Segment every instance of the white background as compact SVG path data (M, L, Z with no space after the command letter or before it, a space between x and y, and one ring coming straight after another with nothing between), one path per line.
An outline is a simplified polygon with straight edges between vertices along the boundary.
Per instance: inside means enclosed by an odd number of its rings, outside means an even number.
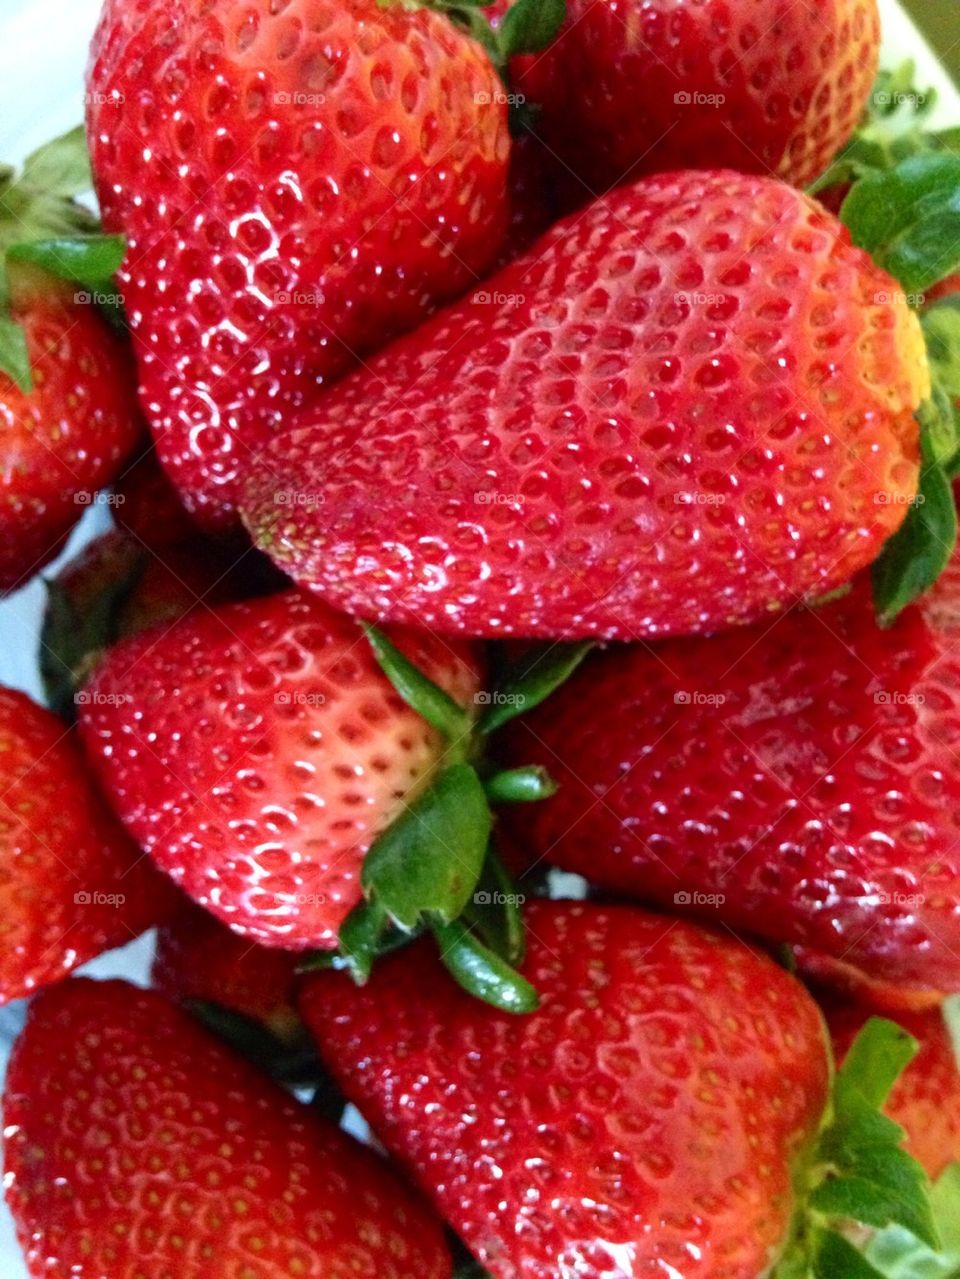
M82 87L87 48L99 12L100 0L0 0L0 161L17 162L38 145L75 125L82 117ZM37 581L13 598L0 604L0 682L38 694L35 653L42 588ZM960 121L960 103L947 77L894 0L880 0L884 18L885 60L892 65L913 56L920 67L919 86L934 85L941 94L941 117L948 122ZM6 1213L0 1208L0 1279L26 1279ZM143 957L135 951L136 945L95 965L99 973L142 971ZM23 1016L20 1005L0 1012L0 1068L6 1059L6 1043ZM96 527L100 512L91 514L73 540L73 546Z

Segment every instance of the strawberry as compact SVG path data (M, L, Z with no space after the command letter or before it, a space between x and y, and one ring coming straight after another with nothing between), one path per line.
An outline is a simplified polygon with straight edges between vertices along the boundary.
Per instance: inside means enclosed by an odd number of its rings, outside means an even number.
M71 720L86 681L112 645L145 629L167 625L193 611L277 590L283 581L264 557L255 551L206 538L187 524L181 525L181 538L152 548L124 528L114 529L92 540L46 584L48 597L41 630L39 662L48 704L66 718ZM155 528L158 541L165 539L162 523Z
M660 170L726 167L748 173L773 174L796 186L805 186L824 170L853 132L876 75L880 41L880 21L876 0L819 0L815 5L795 5L786 0L706 0L694 5L677 5L674 0L570 0L565 23L553 44L537 58L519 58L512 63L512 88L542 108L534 127L555 154L581 200L627 179Z
M960 774L954 752L954 687L960 675L954 654L960 627L960 558L956 558L932 590L884 630L873 620L867 580L820 610L799 607L754 629L609 652L587 663L552 699L515 726L505 754L548 766L559 787L556 796L510 818L518 845L610 889L721 918L728 927L806 947L905 990L951 991L960 988ZM592 710L615 705L616 718Z
M817 1135L828 1097L829 1066L822 1025L813 1001L789 975L731 938L629 908L538 901L529 908L530 948L523 970L542 993L541 1011L520 1019L470 1002L418 946L388 958L360 992L335 973L308 978L301 1001L303 1016L340 1083L393 1153L409 1168L495 1279L555 1279L559 1276L671 1275L676 1279L756 1279L785 1252L793 1223L795 1246L821 1259L816 1274L864 1273L835 1264L854 1250L832 1230L831 1216L860 1220L865 1204L854 1202L855 1151L871 1101L881 1101L885 1087L867 1097L856 1079L866 1059L903 1058L902 1034L875 1022L837 1084L832 1127ZM900 1134L872 1115L870 1156L899 1175L904 1206L922 1180L921 1171L895 1146ZM869 1209L868 1221L883 1225L889 1214ZM920 1206L914 1224L922 1233L928 1216ZM871 1092L883 1074L865 1071ZM823 1157L834 1168L821 1183Z
M75 979L45 994L32 1005L25 1030L14 1048L4 1095L6 1192L31 1276L72 1275L167 1279L348 1279L449 1279L452 1267L439 1224L378 1158L280 1090L161 996L123 983Z
M300 956L290 952L258 946L225 927L206 912L196 908L187 908L159 931L151 975L153 985L171 999L181 1003L198 1001L215 1004L262 1024L282 1040L293 1039L301 1026L294 1004L295 969Z
M94 785L79 748L61 721L17 691L0 687L0 937L0 1003L6 1003L61 978L78 965L137 936L144 929L165 918L171 905L169 890L109 812Z
M298 0L254 8L239 0L180 0L157 6L134 0L110 0L94 40L87 95L93 165L105 223L128 238L121 278L139 358L141 397L163 460L193 512L207 523L224 524L234 501L237 473L294 409L316 400L322 387L395 333L418 323L436 303L469 286L494 258L505 227L509 138L503 85L485 51L442 14L422 8L354 0L331 6L319 0Z
M114 477L141 430L137 412L132 363L125 347L95 303L111 298L110 272L116 260L117 245L96 233L96 221L71 198L89 185L82 131L76 131L30 155L20 176L0 165L0 592L18 587L55 555L95 494Z
M919 1051L894 1087L885 1106L886 1113L905 1130L907 1149L924 1168L931 1180L936 1180L953 1164L960 1161L960 1070L957 1053L943 1010L939 1008L921 1012L898 1012L893 1019L919 1044ZM836 1058L842 1062L869 1015L857 1004L827 1001L824 1008Z
M154 449L145 447L117 479L113 487L115 498L113 513L116 524L129 532L148 548L156 550L173 543L185 541L196 534L197 528L180 500L179 494L159 462Z
M815 202L773 180L718 172L665 175L617 190L579 216L560 221L529 253L485 283L483 293L455 305L335 386L304 423L278 436L247 477L243 516L256 541L295 580L352 613L475 635L637 637L712 630L757 618L796 599L832 591L870 561L901 522L917 483L918 429L912 412L930 390L918 324L896 283L850 243L847 231Z
M440 772L446 749L444 736L413 711L393 689L356 624L309 597L290 591L267 598L195 613L161 634L138 635L114 647L95 671L78 714L83 739L118 814L154 859L190 896L242 935L270 945L293 949L336 947L340 925L361 898L360 871L371 843L425 791ZM397 643L459 703L471 700L479 676L474 653L421 635L399 632Z

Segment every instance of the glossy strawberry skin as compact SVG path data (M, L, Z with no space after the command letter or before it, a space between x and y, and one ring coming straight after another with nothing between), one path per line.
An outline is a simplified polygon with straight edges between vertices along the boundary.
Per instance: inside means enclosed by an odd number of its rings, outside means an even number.
M783 1242L791 1211L790 1164L814 1134L826 1101L828 1072L821 1021L812 1001L792 978L742 945L687 924L628 908L536 902L527 911L531 949L523 970L541 992L542 1008L528 1017L512 1017L468 1000L421 945L381 962L367 987L357 990L339 974L310 976L300 1002L304 1018L348 1096L360 1106L390 1150L408 1166L495 1279L556 1279L557 1275L673 1274L679 1279L759 1275Z
M266 944L292 949L336 946L340 923L360 898L359 871L369 843L433 777L444 751L443 738L402 701L381 672L358 625L321 603L291 591L188 617L160 637L147 633L116 646L93 675L79 719L84 742L117 813L155 860L192 898L237 931ZM473 652L404 631L395 637L409 657L464 705L470 705L479 680Z
M294 953L260 946L235 933L200 908L186 908L158 932L156 950L151 972L151 980L154 987L176 1002L201 1001L214 1003L262 1023L281 1038L289 1038L300 1029L300 1020L294 1005L295 972L301 957Z
M55 555L99 489L111 482L143 429L137 410L134 376L128 353L94 306L73 300L77 289L20 269L12 278L13 314L24 331L32 368L33 390L24 393L5 373L0 373L0 591L18 588Z
M956 739L957 638L960 633L960 564L955 559L932 592L883 631L874 620L868 581L860 580L849 595L815 611L800 608L755 629L643 648L613 650L589 663L544 706L516 726L507 755L547 765L560 786L555 798L510 817L519 847L616 891L702 913L733 928L809 948L865 971L873 981L934 990L960 989L960 774L951 745Z
M440 14L362 0L295 0L254 11L239 0L182 0L158 6L151 0L117 0L104 11L94 44L88 80L88 132L105 225L128 236L129 250L121 276L139 359L142 399L163 460L198 518L221 525L230 514L237 471L293 411L317 398L322 386L397 332L417 324L438 300L455 296L493 261L505 224L509 138L501 82L484 52Z
M936 1180L950 1164L960 1160L960 1067L941 1009L922 1012L898 1012L893 1019L918 1041L919 1051L896 1084L885 1107L886 1113L905 1129L905 1149L922 1164L931 1180ZM870 1013L856 1004L827 1002L824 1009L837 1060L841 1062Z
M692 6L669 0L570 0L564 27L544 54L516 59L511 67L513 89L543 108L534 127L561 160L561 171L581 179L570 184L581 202L615 184L661 170L726 167L747 173L772 174L802 188L824 171L856 127L877 73L881 25L876 0L818 0L813 4L794 5L788 0L706 0Z
M63 722L19 692L0 687L0 1003L9 1002L65 977L72 969L111 948L126 943L171 913L173 893L117 822L98 793L77 743Z
M929 386L917 322L888 278L851 244L845 230L815 203L775 181L723 173L655 177L605 197L581 216L562 220L526 255L483 284L487 304L467 298L393 346L329 392L312 422L278 437L248 479L243 515L257 543L300 583L349 612L475 635L639 637L714 630L837 586L872 558L902 520L917 480L917 426L912 411Z
M77 978L46 994L32 1005L25 1030L13 1051L4 1100L7 1195L32 1277L77 1274L137 1279L145 1273L182 1279L289 1279L411 1279L448 1279L451 1269L440 1226L377 1157L294 1101L160 996L119 982L98 983Z

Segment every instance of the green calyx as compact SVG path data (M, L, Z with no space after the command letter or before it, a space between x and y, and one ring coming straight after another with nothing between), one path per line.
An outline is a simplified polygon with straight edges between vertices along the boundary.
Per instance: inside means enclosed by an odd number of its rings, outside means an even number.
M433 935L445 966L466 991L504 1011L523 1013L537 1008L537 994L516 968L525 954L521 909L523 898L500 859L493 842L494 803L534 802L554 794L554 784L543 769L530 766L498 771L486 763L488 735L514 717L534 708L568 677L591 648L589 643L549 646L518 670L509 671L495 691L478 694L472 711L465 710L422 673L375 627L363 626L378 662L401 698L446 738L446 750L430 787L413 797L393 823L374 840L364 859L361 877L364 898L341 926L338 951L313 955L304 966L346 968L359 983L368 980L375 959L426 931Z
M873 1017L864 1027L835 1075L830 1105L816 1143L798 1172L798 1198L789 1245L773 1270L772 1279L908 1279L954 1275L957 1261L957 1222L960 1218L960 1170L953 1171L933 1189L922 1168L903 1148L904 1131L881 1111L893 1086L918 1050L917 1042L892 1021ZM895 1268L908 1254L917 1260L921 1255L942 1268L905 1270ZM940 1228L952 1220L952 1228Z
M918 409L921 449L919 489L899 530L887 542L873 568L873 588L877 619L889 626L906 606L932 586L953 554L957 537L957 517L950 483L960 470L960 310L952 297L929 303L925 293L960 270L960 244L955 233L960 213L960 129L933 131L927 125L937 99L932 91L919 91L913 82L914 64L906 62L899 70L881 72L859 130L823 176L810 188L813 195L848 189L839 215L855 241L902 286L907 303L918 312L927 345L932 381L932 396Z
M12 305L11 275L19 268L32 268L77 286L94 303L101 293L107 306L114 306L111 282L122 261L125 245L122 237L101 234L98 219L76 199L92 188L85 134L80 126L29 155L18 177L9 166L0 167L0 368L25 392L31 391L33 384L25 337Z

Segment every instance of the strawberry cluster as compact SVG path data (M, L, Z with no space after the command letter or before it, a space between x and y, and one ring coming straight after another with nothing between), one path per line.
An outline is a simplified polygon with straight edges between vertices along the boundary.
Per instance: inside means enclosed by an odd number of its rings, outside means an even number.
M47 706L0 688L0 1003L34 996L5 1081L5 1187L30 1276L58 1279L946 1279L960 1273L960 602L953 481L960 472L960 135L931 129L909 69L879 72L875 0L512 0L105 0L89 59L85 125L0 173L0 591L15 591L55 558L86 507L109 505L113 524L50 575L38 660ZM70 975L93 957L155 928L151 989ZM342 1126L349 1102L368 1124L359 1140Z

